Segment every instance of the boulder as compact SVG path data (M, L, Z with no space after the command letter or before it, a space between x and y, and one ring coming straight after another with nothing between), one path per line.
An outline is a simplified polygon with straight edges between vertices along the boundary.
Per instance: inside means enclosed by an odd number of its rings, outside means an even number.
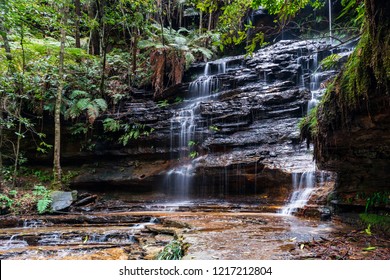
M60 211L65 210L70 207L75 199L74 198L74 191L70 192L60 191L53 191L51 194L52 203L51 204L52 211Z

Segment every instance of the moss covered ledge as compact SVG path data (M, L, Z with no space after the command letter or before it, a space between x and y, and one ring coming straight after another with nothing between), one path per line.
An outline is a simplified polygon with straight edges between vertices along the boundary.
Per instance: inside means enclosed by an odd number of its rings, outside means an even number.
M366 20L361 40L345 66L328 90L314 114L310 114L301 124L303 136L311 137L314 143L314 151L317 164L320 168L337 171L339 175L337 192L356 192L361 191L370 192L381 191L390 189L390 175L388 168L390 161L390 37L388 31L390 27L390 1L366 0L367 9ZM375 11L371 11L375 5Z

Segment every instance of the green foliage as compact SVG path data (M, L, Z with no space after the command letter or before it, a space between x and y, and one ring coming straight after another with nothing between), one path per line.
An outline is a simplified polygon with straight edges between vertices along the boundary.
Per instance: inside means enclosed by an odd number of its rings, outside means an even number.
M157 107L163 108L169 106L169 103L167 99L163 100L158 101L157 105L159 106Z
M179 104L179 103L183 102L183 98L181 97L176 97L174 101L175 104Z
M320 64L321 66L324 70L328 70L336 67L341 57L339 54L332 54L322 60Z
M354 27L362 28L364 22L365 14L364 1L354 0L342 0L341 3L343 5L343 9L337 19L348 18L351 25L356 26Z
M220 131L220 130L217 126L213 125L210 125L209 128L209 130L216 132Z
M307 116L303 117L300 121L298 125L300 131L301 139L302 140L306 139L308 144L309 144L312 139L316 134L318 130L318 123L317 114L318 106L316 106L309 112Z
M190 148L189 155L190 158L193 159L197 157L199 155L197 151L195 150L191 150L191 149L195 149L197 144L195 141L191 140L189 141L188 142L188 147Z
M38 179L41 182L48 182L52 181L53 177L52 176L52 172L46 171L48 170L43 170L33 169L22 167L21 169L21 173L24 175L28 176L32 176L31 175Z
M364 226L366 227L363 233L367 234L371 233L372 235L373 229L376 233L381 231L385 233L389 233L390 229L390 217L388 213L386 214L374 214L363 213L359 214L360 219Z
M154 131L154 129L150 127L148 127L144 124L140 124L136 123L137 124L125 124L121 125L121 130L122 128L124 130L124 134L119 138L119 142L124 146L126 146L131 139L137 139L141 136L143 135L148 136Z
M368 224L367 228L363 231L369 236L373 235L372 234L371 229L371 224Z
M218 25L217 29L221 35L220 42L219 40L217 44L222 51L226 45L237 45L242 43L247 37L248 30L252 28L252 24L244 24L244 20L243 16L250 8L252 4L252 0L233 0L227 6L222 7L223 13L218 20ZM257 39L251 42L255 43Z
M193 159L197 157L198 156L198 152L196 151L192 151L189 153L189 157Z
M189 141L188 142L188 147L192 147L196 145L196 142L192 140L191 140Z
M84 112L86 113L89 123L93 124L95 120L99 117L99 115L107 109L107 104L105 100L101 98L94 98L88 93L84 91L78 90L74 90L70 95L68 100L67 100L69 108L65 111L65 117L69 118L74 119L80 116Z
M0 209L6 209L11 208L14 202L13 200L6 195L4 194L0 194Z
M75 177L79 175L79 172L75 171L68 170L68 171L63 174L61 179L64 186L68 186L69 185L71 180Z
M33 190L32 193L34 195L36 202L38 214L42 214L49 210L48 209L52 202L51 197L50 191L46 189L46 187L42 185L36 185Z
M185 248L186 246L179 240L174 240L164 247L164 249L157 255L156 259L159 260L179 260L184 256L185 252Z
M316 9L323 7L323 2L319 0L252 0L252 7L255 8L262 6L266 8L270 14L278 15L280 21L285 22L296 15L300 10L309 5Z
M121 121L117 120L111 118L107 118L103 121L103 125L104 131L114 132L119 131L121 127L120 122Z
M0 195L0 209L5 210L6 208L6 213L9 212L16 214L30 214L35 211L39 214L44 214L42 213L48 212L51 204L51 192L45 186L41 185L35 185L32 190L23 190L19 192L15 190L10 190L6 189L4 193Z
M369 213L367 212L372 208L376 206L383 205L388 205L390 202L390 192L375 192L368 197L366 198L365 213Z

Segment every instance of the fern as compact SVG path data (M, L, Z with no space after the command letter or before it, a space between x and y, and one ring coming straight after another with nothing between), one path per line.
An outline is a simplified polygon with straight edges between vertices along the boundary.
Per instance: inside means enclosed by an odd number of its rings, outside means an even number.
M86 109L88 109L86 108L90 105L91 101L90 98L81 98L83 99L79 99L76 104L77 108L82 111Z
M52 199L46 198L42 198L44 199L39 199L37 203L37 210L39 214L41 214L45 213L48 209L52 201L50 200Z
M322 60L321 62L321 66L322 66L324 70L328 70L337 66L337 64L341 57L339 54L332 54Z
M181 242L181 240L174 240L164 247L164 249L157 255L156 259L159 260L179 260L184 256L186 248L186 245Z
M90 124L93 124L96 119L99 115L99 110L98 108L93 105L95 104L89 104L87 108L87 114L89 121Z
M87 92L79 90L74 90L69 97L70 99L74 99L82 97L87 97L89 94Z
M52 201L50 192L45 186L41 185L38 185L34 186L33 192L32 192L35 198L37 205L37 210L39 214L41 214L47 211Z
M106 132L108 131L113 132L119 131L120 127L120 122L111 118L106 118L103 122L103 127Z
M93 100L94 106L95 104L97 108L98 107L100 111L105 111L107 108L107 104L105 100L100 98L99 99L95 99Z

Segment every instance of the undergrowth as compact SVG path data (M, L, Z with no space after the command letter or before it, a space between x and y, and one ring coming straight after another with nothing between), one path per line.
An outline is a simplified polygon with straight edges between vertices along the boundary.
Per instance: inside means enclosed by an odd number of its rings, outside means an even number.
M10 213L15 214L28 214L36 211L39 215L50 211L51 201L51 191L42 185L35 185L32 191L20 191L5 189L1 195L0 193L0 206L1 214L6 214Z

